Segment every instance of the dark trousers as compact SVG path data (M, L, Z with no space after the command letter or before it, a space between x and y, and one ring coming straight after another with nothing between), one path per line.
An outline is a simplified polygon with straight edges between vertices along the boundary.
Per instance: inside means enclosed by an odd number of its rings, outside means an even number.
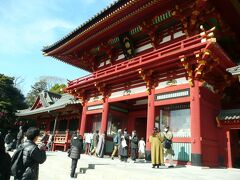
M120 156L120 160L126 162L127 162L128 157L126 156Z
M131 159L135 161L137 158L138 149L136 148L131 148Z
M78 159L72 159L71 171L71 175L70 173L71 177L74 177L76 168L77 167Z

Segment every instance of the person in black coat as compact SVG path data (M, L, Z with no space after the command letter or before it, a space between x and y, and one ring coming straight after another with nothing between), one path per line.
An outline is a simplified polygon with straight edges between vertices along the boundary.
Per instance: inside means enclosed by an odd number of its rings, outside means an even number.
M132 135L130 139L131 141L131 158L134 162L136 160L138 151L138 139L135 129L133 132L132 130Z
M121 136L120 149L119 147L120 160L126 162L127 162L128 156L129 139L129 136L127 132L127 130L125 127L123 135Z
M23 127L21 125L19 128L19 131L17 135L17 141L16 148L18 148L19 144L20 146L22 142L24 137Z
M4 144L4 140L1 134L0 137L0 180L8 180L10 179L11 167L11 158L9 154L7 153L6 153Z
M23 153L23 163L26 168L24 172L21 176L22 177L14 177L15 180L38 180L39 168L39 164L41 164L45 162L46 158L46 152L44 151L45 147L45 146L41 144L42 145L37 146L35 142L36 142L38 138L40 133L39 129L34 127L31 127L27 130L26 135L27 139L21 146L24 148Z
M74 178L75 176L75 172L77 165L79 158L80 160L80 155L82 151L83 147L83 140L82 136L80 136L75 132L73 135L71 142L70 156L68 156L72 159L71 170L70 177Z

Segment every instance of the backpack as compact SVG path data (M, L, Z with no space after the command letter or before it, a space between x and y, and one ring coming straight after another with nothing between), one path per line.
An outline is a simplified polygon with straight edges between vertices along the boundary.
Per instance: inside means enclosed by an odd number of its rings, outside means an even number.
M166 138L165 138L163 142L163 147L166 149L170 149L172 144L172 141Z
M24 172L26 168L24 165L23 160L23 155L24 147L19 147L14 153L11 160L11 175L15 177L21 177Z

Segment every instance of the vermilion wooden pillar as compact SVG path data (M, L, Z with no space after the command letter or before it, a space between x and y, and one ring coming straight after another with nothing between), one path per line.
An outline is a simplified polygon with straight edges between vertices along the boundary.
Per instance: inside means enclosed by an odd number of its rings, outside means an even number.
M40 129L41 123L41 121L37 119L36 122L36 127Z
M70 120L71 119L67 119L67 125L66 130L69 130Z
M127 125L128 123L127 130L128 128L128 132L130 135L132 131L136 129L135 128L136 117L135 117L132 115L130 115L127 120L128 120L128 121Z
M50 132L50 124L51 120L49 118L46 122L46 131L49 132Z
M190 103L191 121L191 134L192 144L191 161L192 165L197 166L201 166L202 164L202 148L201 141L202 137L201 132L201 126L200 107L200 92L199 85L200 85L199 81L194 81L194 87L191 87L190 90L190 99L191 97Z
M102 117L101 124L100 133L103 133L107 131L108 116L109 108L109 104L107 96L104 100L103 107Z
M231 139L229 138L231 138L230 134L230 130L228 130L226 131L227 141L227 166L228 168L232 168L233 167L232 165L232 161L231 146Z
M151 89L151 93L148 96L148 101L147 118L147 123L146 140L146 159L150 159L150 154L151 146L149 140L150 135L153 133L155 117L155 110L154 103L155 89Z
M80 126L80 135L83 136L85 131L86 123L86 119L87 115L86 117L87 107L87 103L84 103L82 109L82 111L81 122L79 122Z

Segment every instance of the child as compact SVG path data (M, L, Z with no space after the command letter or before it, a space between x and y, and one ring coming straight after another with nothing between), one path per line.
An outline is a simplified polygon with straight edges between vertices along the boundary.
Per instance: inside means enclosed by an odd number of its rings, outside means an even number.
M139 150L139 159L144 159L145 157L145 142L143 136L139 142L139 146L138 144Z

